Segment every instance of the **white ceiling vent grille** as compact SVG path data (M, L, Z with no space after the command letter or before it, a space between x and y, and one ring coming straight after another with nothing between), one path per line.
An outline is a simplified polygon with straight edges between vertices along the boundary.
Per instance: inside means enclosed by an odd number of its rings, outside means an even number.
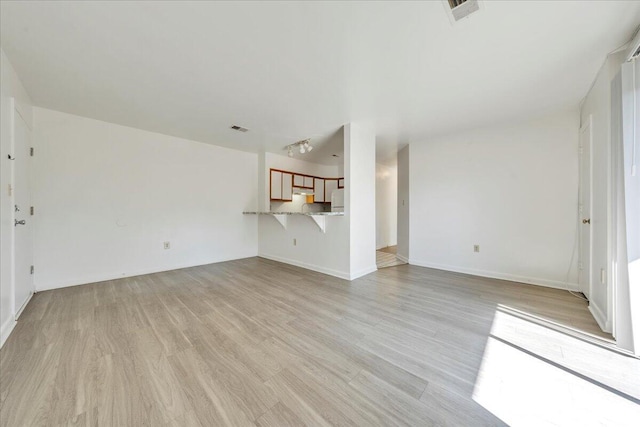
M236 125L232 125L230 128L237 131L243 132L247 132L248 130L249 129Z
M446 4L447 3L454 21L457 21L461 19L466 17L472 13L478 11L480 7L479 6L478 0L445 0Z
M631 41L627 50L627 61L631 61L640 57L640 28L639 28L636 33L634 37Z

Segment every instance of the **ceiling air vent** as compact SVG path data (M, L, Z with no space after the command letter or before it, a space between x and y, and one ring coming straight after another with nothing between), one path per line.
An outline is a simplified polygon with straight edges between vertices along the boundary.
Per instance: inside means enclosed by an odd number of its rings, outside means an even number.
M472 13L478 11L479 7L478 0L446 0L449 6L452 15L455 21L459 20L466 17Z
M627 50L627 61L631 61L635 59L640 57L640 28L639 28L636 33L634 37L631 41Z
M249 129L240 126L234 125L233 126L232 124L231 129L242 132L247 132L248 130Z

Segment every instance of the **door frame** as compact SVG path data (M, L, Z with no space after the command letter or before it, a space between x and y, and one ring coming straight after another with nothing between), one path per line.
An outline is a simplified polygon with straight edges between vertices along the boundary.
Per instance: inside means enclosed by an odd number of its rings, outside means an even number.
M588 127L589 135L589 157L588 161L589 175L589 215L591 218L593 211L593 122L592 115L589 115L587 122L580 127L579 134L579 155L578 188L578 226L579 232L578 283L581 292L585 293L580 280L582 275L580 270L584 270L583 237L582 227L583 211L582 195L583 185L583 157L584 155L582 141L582 136ZM590 297L593 283L593 233L589 232L588 248L589 246L587 280L588 298Z
M15 225L11 230L11 251L10 255L11 259L11 288L10 293L12 314L16 322L32 298L36 291L33 277L31 277L31 292L27 298L20 307L16 307L16 255L15 248L16 244ZM33 138L33 130L31 125L25 116L21 111L21 105L13 96L10 100L11 111L10 134L10 150L13 156L15 156L16 150L16 128L18 116L24 123L32 138ZM11 161L10 181L11 187L11 206L15 205L16 200L15 191L15 161ZM10 220L12 224L16 219L16 213L12 208ZM30 243L33 257L33 239L34 229L32 228L31 240ZM31 175L32 171L30 167L27 173ZM28 219L31 223L33 218Z

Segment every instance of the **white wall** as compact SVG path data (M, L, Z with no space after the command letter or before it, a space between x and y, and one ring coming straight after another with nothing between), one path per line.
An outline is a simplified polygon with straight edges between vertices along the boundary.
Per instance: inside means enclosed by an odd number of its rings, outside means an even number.
M592 174L593 186L591 223L593 244L591 268L593 281L591 291L589 308L603 330L612 332L613 297L612 280L613 270L609 268L612 255L612 241L613 231L612 227L611 178L611 83L617 72L623 59L624 52L608 56L592 87L583 101L580 112L581 125L586 123L591 115L592 123ZM605 271L606 282L600 282L601 270Z
M29 95L24 88L4 51L0 48L0 81L1 103L0 110L1 114L0 121L0 270L0 348L15 325L12 303L13 294L12 287L13 266L12 259L13 235L14 226L13 197L9 197L8 188L11 182L12 166L7 156L11 154L12 140L12 111L10 98L14 98L16 108L24 118L28 126L32 127L32 103Z
M326 217L326 233L322 233L311 217L306 216L292 215L287 216L287 229L283 228L275 218L267 215L259 215L259 256L270 259L320 272L345 279L350 279L349 258L349 222L347 216Z
M257 218L241 214L245 210L255 210L257 206L257 155L186 140L35 107L34 112L36 154L35 158L34 201L36 209L36 222L34 255L36 268L35 281L37 290L48 289L253 256L257 255ZM163 250L163 241L170 241L171 249Z
M397 161L397 184L398 188L397 193L397 247L397 256L407 263L409 259L410 229L410 146L407 146L398 152Z
M613 250L613 266L615 280L614 303L616 308L614 312L614 334L618 346L640 356L640 174L638 168L640 160L634 150L640 146L640 65L626 62L612 82L611 140L613 175L612 210L614 221Z
M578 171L578 138L579 118L576 110L522 123L486 128L412 144L410 154L410 185L411 193L410 216L410 263L418 265L485 276L562 288L568 283L571 288L577 288L576 262L571 264L576 238ZM480 244L480 253L474 253L473 247Z
M376 247L378 249L390 246L395 246L397 243L397 191L398 193L397 167L392 167L380 164L376 164Z
M352 279L368 274L376 270L376 224L375 187L376 183L375 172L375 134L366 126L353 123L344 125L345 169L345 212L350 222L350 275Z

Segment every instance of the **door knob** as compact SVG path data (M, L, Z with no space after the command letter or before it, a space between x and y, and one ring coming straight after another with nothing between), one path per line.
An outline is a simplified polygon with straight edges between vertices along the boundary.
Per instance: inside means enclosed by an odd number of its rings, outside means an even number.
M584 224L590 224L591 222L590 218L588 219L583 219L582 222Z
M15 220L15 222L14 226L21 225L25 225L26 223L26 221L24 220L19 220L21 221Z

